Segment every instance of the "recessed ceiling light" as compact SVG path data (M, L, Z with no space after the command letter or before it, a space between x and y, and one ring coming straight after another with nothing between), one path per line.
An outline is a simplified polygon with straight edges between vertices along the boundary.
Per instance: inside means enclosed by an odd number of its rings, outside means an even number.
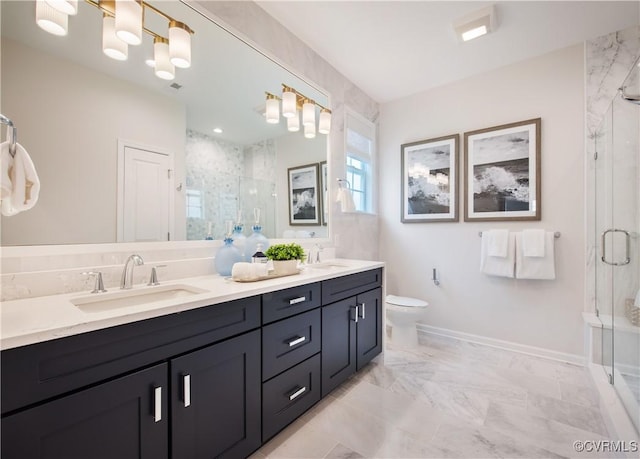
M155 63L154 59L148 58L150 59L146 59L145 62L146 65L152 68L155 68Z
M497 25L495 18L495 5L491 5L469 14L454 22L453 27L459 39L463 41L468 41L477 38L493 31L494 31Z
M220 134L224 131L221 128L217 127L213 129L214 134L215 133Z

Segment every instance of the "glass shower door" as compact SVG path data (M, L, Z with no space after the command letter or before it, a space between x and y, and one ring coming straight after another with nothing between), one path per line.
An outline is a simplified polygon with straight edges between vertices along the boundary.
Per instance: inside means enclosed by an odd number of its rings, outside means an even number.
M596 271L596 287L598 311L603 323L603 365L636 428L640 429L640 328L635 323L636 308L640 307L640 213L640 107L616 95L605 117L598 142L598 155L596 170L596 228L599 235ZM624 84L627 93L640 94L639 76L640 68L635 67Z

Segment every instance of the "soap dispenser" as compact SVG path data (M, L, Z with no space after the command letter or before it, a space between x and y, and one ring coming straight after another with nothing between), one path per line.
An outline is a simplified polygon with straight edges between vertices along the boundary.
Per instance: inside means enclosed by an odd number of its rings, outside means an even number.
M245 253L245 260L248 262L252 262L252 256L257 250L258 244L262 244L262 250L266 251L270 245L269 241L262 233L262 228L259 223L260 213L260 209L256 208L254 210L255 224L252 228L253 232L250 236L246 238Z

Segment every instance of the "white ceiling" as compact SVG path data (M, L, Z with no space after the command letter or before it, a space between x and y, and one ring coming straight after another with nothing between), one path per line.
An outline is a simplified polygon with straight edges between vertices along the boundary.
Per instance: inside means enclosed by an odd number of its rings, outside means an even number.
M495 2L498 26L494 33L466 43L459 42L453 32L452 23L462 17L492 3L479 1L257 1L258 5L296 35L345 76L378 102L383 103L585 41L615 31L621 30L640 23L640 1L517 1Z

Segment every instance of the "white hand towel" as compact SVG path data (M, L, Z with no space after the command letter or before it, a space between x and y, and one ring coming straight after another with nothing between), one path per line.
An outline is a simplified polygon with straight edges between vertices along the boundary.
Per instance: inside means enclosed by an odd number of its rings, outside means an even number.
M481 243L481 260L480 269L482 273L495 276L513 278L514 276L515 254L515 234L508 234L507 243L507 253L505 257L497 257L489 255L489 237L484 237L485 232L484 231Z
M522 246L524 257L545 257L545 237L546 239L545 231L540 229L522 230Z
M485 235L488 239L488 255L495 257L507 257L508 252L509 230L491 230L489 231L484 231L482 235L484 239Z
M7 141L0 144L0 189L0 199L10 198L13 187L11 179L9 175L9 170L13 168L14 158L10 155L9 150L10 142Z
M40 186L40 182L31 158L22 145L17 142L15 156L13 159L13 165L8 168L8 175L11 181L11 192L10 196L2 199L2 204L1 211L3 215L8 216L14 215L20 212L31 209L37 202L39 196ZM4 143L2 147L4 150Z
M355 204L351 193L349 189L344 188L340 188L337 193L336 200L340 205L341 212L355 212L356 210Z
M522 237L521 233L516 234L516 278L521 279L535 279L550 280L555 279L554 232L546 232L545 237L545 257L530 257L524 256Z

